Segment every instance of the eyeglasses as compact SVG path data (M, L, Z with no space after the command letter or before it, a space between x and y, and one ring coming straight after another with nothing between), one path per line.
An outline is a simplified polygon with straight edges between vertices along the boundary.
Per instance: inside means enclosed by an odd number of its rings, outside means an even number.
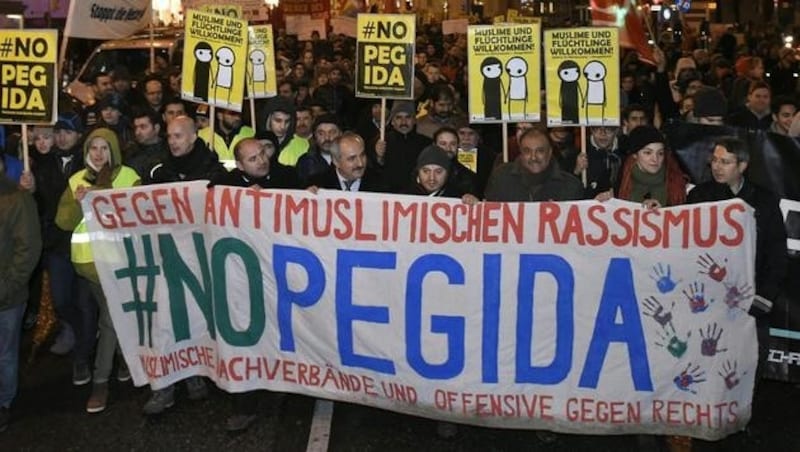
M737 160L733 159L728 159L724 158L720 159L711 157L708 162L713 165L713 164L717 164L721 165L726 166L732 165L737 163Z

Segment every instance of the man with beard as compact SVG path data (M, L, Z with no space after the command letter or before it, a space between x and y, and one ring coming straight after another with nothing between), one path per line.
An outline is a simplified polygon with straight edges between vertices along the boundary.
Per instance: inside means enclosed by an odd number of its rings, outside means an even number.
M331 149L335 141L342 133L337 117L335 115L325 114L316 119L313 127L314 139L313 145L308 151L299 158L296 166L299 178L302 186L307 186L312 178L319 174L327 171L331 165L332 160L331 153Z
M374 160L377 167L381 168L390 191L394 193L402 193L409 185L413 178L412 174L421 151L431 143L430 138L421 135L415 131L416 119L415 115L416 111L413 102L407 101L395 101L390 113L389 120L393 129L387 132L385 141L378 140L374 146L375 152Z
M242 139L254 137L255 133L251 127L243 125L241 112L219 108L221 109L216 109L216 119L213 134L209 126L198 131L198 137L201 139L216 152L220 160L230 169L235 165L234 161L233 150L236 144Z
M495 169L489 180L484 198L488 201L519 202L566 201L583 199L583 187L578 179L559 168L557 161L553 157L553 151L547 131L540 128L535 127L524 132L520 139L520 155L512 162L506 163Z
M367 166L367 160L364 141L360 136L352 132L345 132L333 142L330 148L330 154L332 158L332 164L327 171L318 174L311 179L309 185L320 188L356 192L386 192L388 188L379 173L375 170L369 170Z
M467 122L465 117L459 115L454 111L455 101L455 96L451 87L445 84L438 84L434 86L429 103L428 113L420 118L417 124L417 132L427 137L432 138L434 133L443 126L448 126L457 129Z
M296 121L295 136L301 138L305 139L310 143L313 137L312 127L314 120L310 107L306 106L297 106L295 115Z
M134 127L134 141L127 146L124 153L124 164L134 169L141 178L144 185L150 183L149 177L151 169L166 159L169 153L167 143L161 135L162 126L158 116L150 110L140 110L134 113L133 123Z
M289 102L279 97L271 98L267 105L268 116L267 119L267 129L266 138L276 143L276 155L273 156L273 160L277 158L278 162L283 165L294 167L300 157L308 151L309 145L308 140L295 135L295 107Z

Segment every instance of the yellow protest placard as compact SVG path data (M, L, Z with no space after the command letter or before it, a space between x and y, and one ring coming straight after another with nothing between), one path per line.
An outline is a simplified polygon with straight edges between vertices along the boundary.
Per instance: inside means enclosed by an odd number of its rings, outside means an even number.
M415 16L400 14L359 14L357 20L357 56L356 95L362 97L382 97L402 99L413 99L413 91L415 28Z
M203 5L198 7L199 10L205 12L215 14L222 15L235 18L243 18L243 13L241 5L233 5L211 4Z
M57 114L57 81L56 72L58 35L56 30L10 30L0 30L0 123L20 123L29 124L54 122Z
M506 13L507 21L510 22L516 22L516 18L520 15L517 9L509 8Z
M545 31L544 38L545 67L547 95L547 126L586 126L599 125L618 126L620 122L619 69L619 47L618 30L614 28L573 28L571 29L553 29Z
M505 15L498 15L493 17L493 24L500 24L505 22Z
M247 64L247 87L249 96L255 98L273 97L277 94L274 43L272 29L271 25L249 26L249 52Z
M248 56L248 29L246 21L225 16L201 12L196 10L189 10L185 23L185 39L183 59L181 94L184 99L241 112L244 93L245 78Z
M469 104L470 123L488 123L524 121L538 121L540 117L540 24L503 24L488 26L470 26L468 30Z

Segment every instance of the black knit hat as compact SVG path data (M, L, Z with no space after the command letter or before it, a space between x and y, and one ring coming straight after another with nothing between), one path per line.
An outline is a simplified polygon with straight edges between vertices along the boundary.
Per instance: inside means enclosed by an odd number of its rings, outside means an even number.
M727 112L727 101L721 91L715 88L709 87L704 87L696 92L693 96L694 100L694 108L692 113L695 118L721 116L726 116Z
M430 145L422 150L417 160L417 170L427 165L437 165L447 170L450 170L451 162L447 155L445 150L436 145Z
M648 125L641 125L632 130L629 136L629 152L632 154L637 152L651 143L665 143L665 138L655 127Z
M336 125L340 129L342 128L339 120L336 115L332 114L324 114L315 119L313 126L312 131L316 131L317 128L322 124L328 123Z

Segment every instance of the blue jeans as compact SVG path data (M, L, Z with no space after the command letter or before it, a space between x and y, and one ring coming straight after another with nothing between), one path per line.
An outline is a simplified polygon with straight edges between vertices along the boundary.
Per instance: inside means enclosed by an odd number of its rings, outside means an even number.
M19 351L23 316L27 305L24 303L8 309L0 311L0 407L9 408L17 392Z

